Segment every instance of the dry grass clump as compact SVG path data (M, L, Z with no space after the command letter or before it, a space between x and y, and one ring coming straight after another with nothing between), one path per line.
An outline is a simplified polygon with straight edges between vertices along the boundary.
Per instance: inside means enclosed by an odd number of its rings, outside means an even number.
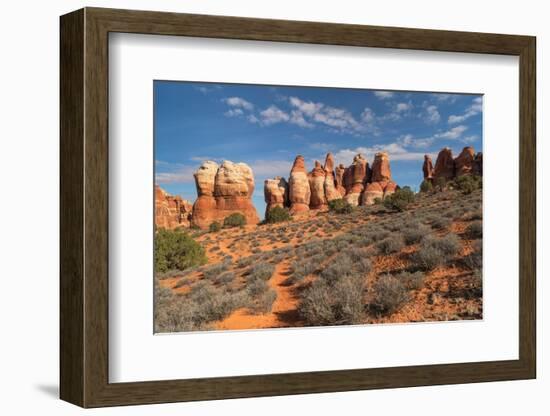
M370 304L371 309L383 314L390 314L396 311L405 303L409 300L409 294L406 287L402 281L395 277L389 274L385 274L380 276L373 286Z
M431 270L438 266L447 264L458 252L460 248L459 238L454 233L450 233L443 237L439 238L431 236L426 236L421 242L419 249L413 254L411 258L414 264L418 267L425 270Z

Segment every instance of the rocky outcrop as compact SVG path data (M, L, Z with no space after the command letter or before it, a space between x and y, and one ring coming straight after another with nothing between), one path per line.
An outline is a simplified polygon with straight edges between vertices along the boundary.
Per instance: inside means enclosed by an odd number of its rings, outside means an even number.
M388 154L385 152L379 152L375 154L374 161L372 165L372 171L371 182L383 182L392 180Z
M302 212L309 211L309 209L311 194L310 186L307 173L305 167L305 162L303 156L299 155L295 160L290 173L289 182L289 192L290 210L291 214L296 214Z
M483 174L483 157L482 152L478 152L475 157L473 167L473 174L475 175L482 176Z
M469 147L464 147L462 151L459 155L454 161L455 165L455 177L466 175L471 175L474 171L474 167L475 151L472 147L468 146Z
M335 180L336 190L340 193L340 197L344 197L346 193L346 189L344 185L344 174L346 169L345 168L343 164L341 164L335 168Z
M324 166L316 160L312 170L307 175L304 158L297 155L290 173L288 184L288 203L290 207L290 213L294 215L312 210L317 211L326 209L329 202L338 199L344 199L352 205L369 205L374 203L377 198L382 199L394 193L398 187L392 178L389 157L386 152L380 152L375 155L371 170L365 157L359 153L354 157L351 166L345 167L342 163L335 167L334 158L329 152L326 156ZM268 209L272 206L286 206L283 197L285 187L281 177L265 181L264 194Z
M273 179L268 179L264 181L264 197L266 204L266 215L269 210L275 207L289 207L289 200L288 183L283 177L278 176Z
M192 214L192 204L178 196L172 196L162 189L159 185L155 185L155 226L158 228L162 228L171 229L179 227L189 227Z
M192 223L201 228L206 228L214 221L222 222L228 216L234 213L240 213L244 215L248 224L255 224L259 222L259 218L251 199L254 189L254 180L253 173L249 166L243 163L234 163L230 161L224 161L220 167L216 162L205 161L194 174L198 197L193 206Z
M324 187L326 174L324 169L321 165L319 161L315 161L314 169L308 174L308 178L311 195L310 196L310 203L309 205L310 209L322 209L327 207L327 200L325 196L325 191Z
M482 162L482 152L476 153L473 147L467 145L456 158L453 158L451 149L446 147L440 151L437 158L435 167L430 178L430 173L431 159L429 155L425 155L425 161L423 167L423 171L424 179L436 182L442 178L446 181L450 181L458 177L466 175L475 175L482 176L483 169Z
M455 166L453 157L452 152L450 148L446 147L441 150L438 155L435 166L433 175L435 182L440 178L447 180L452 180L455 176Z
M425 155L424 158L423 168L422 166L424 180L430 181L433 180L434 169L431 157L429 155Z
M344 180L346 188L346 194L344 198L348 203L355 206L359 205L361 195L363 192L368 179L369 169L367 161L362 154L359 154L354 157L352 165L345 170L344 175Z
M397 184L392 179L388 153L384 152L375 153L375 157L372 166L370 177L361 198L361 205L371 205L375 203L377 199L382 199L394 193L397 188Z
M339 199L343 196L337 188L337 183L334 168L334 162L333 155L329 152L326 156L324 167L325 174L324 189L325 197L327 202L337 199Z

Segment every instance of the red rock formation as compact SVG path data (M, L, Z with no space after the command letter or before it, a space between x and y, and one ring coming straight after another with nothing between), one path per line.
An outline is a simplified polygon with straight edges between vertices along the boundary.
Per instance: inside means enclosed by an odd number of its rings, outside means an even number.
M446 180L452 180L455 176L455 166L453 157L452 152L450 148L446 147L439 152L436 162L433 175L435 181L440 178L444 178Z
M473 174L474 170L474 166L475 152L472 147L468 146L469 147L464 147L462 151L459 156L455 160L455 175L456 177L465 175L469 175Z
M397 188L396 183L392 180L390 164L388 154L385 152L380 152L375 154L375 158L372 167L371 181L367 185L362 195L361 200L361 205L372 205L375 201L376 198L383 199L389 195L393 194Z
M433 177L433 171L434 171L431 157L429 155L425 155L424 158L423 170L423 174L424 180L432 181Z
M348 203L355 206L359 205L360 196L368 179L368 164L365 158L360 153L354 157L353 164L348 168L344 174L344 180L346 182L346 194L344 198Z
M324 169L319 161L315 161L315 165L312 171L308 174L308 178L310 190L310 203L309 205L310 209L321 209L327 207L327 201L325 195L324 186L326 174Z
M482 152L478 152L475 157L473 167L473 174L475 175L482 176L483 174L483 164L482 159L483 157Z
M155 185L155 226L158 228L172 229L178 227L189 227L190 223L192 208L191 203L183 199L179 196L173 196L164 191L159 185Z
M334 171L334 160L332 154L328 153L326 156L324 167L325 174L324 191L327 202L333 200L342 198L342 195L336 186L336 179Z
M278 176L273 179L269 179L265 180L264 185L264 198L267 205L266 208L266 215L269 210L275 207L286 207L289 205L288 194L288 183L283 177Z
M458 177L466 175L477 175L482 176L482 153L480 152L476 154L474 149L467 145L455 159L453 159L452 152L449 148L445 148L440 151L438 155L435 167L432 174L433 178L433 182L443 177L446 181L451 181ZM426 155L423 167L424 179L429 179L429 166L431 161L428 155Z
M340 164L335 170L335 176L336 188L339 193L340 193L341 197L345 196L346 192L346 189L344 185L344 174L346 169L343 164Z
M309 209L311 194L308 176L306 172L304 159L302 155L297 155L290 173L289 182L289 192L290 210L291 214L301 213L299 212L309 211Z
M379 152L375 154L374 162L372 166L372 171L371 182L382 182L391 180L391 171L389 162L389 158L387 152Z
M254 180L252 171L249 166L243 163L235 163L225 160L220 167L214 162L208 161L203 163L194 175L197 189L198 197L193 207L193 224L201 228L205 228L215 221L222 222L228 216L234 213L240 213L244 215L248 224L255 224L259 222L259 218L251 199L254 189Z

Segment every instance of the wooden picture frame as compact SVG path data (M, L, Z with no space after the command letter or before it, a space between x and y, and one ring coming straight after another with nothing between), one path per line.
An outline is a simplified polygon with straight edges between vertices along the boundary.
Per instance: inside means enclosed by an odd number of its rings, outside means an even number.
M83 407L93 407L313 393L536 378L536 268L536 154L535 150L536 106L535 86L536 42L534 37L524 36L336 24L92 8L86 8L62 16L60 22L61 37L60 52L61 80L60 103L61 158L60 327L60 395L62 399ZM108 34L114 32L354 46L510 55L519 56L520 181L519 234L519 359L515 360L298 373L123 383L110 383L108 377L108 114Z

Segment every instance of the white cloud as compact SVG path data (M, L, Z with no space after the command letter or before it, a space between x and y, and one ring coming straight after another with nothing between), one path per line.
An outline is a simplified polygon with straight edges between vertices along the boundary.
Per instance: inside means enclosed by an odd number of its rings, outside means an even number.
M290 118L290 123L295 124L301 127L308 128L313 128L314 126L313 124L305 120L304 116L303 116L302 112L295 110L294 109L291 113Z
M426 114L424 118L425 122L428 124L436 124L440 121L441 117L439 112L437 106L433 105L428 105L426 108Z
M271 105L270 107L260 113L261 119L262 124L267 125L275 124L282 122L286 122L290 120L290 118L288 114L280 109L276 105Z
M242 108L246 110L251 111L254 109L254 105L246 100L240 97L231 97L223 99L222 101L226 103L228 105L232 107Z
M256 181L257 188L259 184L258 179L263 180L261 179L272 178L276 176L283 176L287 179L293 164L293 160L255 160L249 164L254 174Z
M468 128L468 127L464 125L460 125L455 127L454 127L449 130L442 133L437 133L433 136L436 138L450 139L453 140L460 138L463 132L464 133Z
M423 152L413 152L409 151L402 145L398 143L388 143L390 144L379 145L375 145L371 147L359 147L352 149L342 149L334 153L335 162L338 164L343 164L344 166L348 166L353 162L353 157L359 153L363 154L363 156L367 158L369 164L372 164L375 153L383 151L387 152L390 160L390 162L397 161L418 161L423 160L425 153Z
M214 85L210 86L195 86L194 88L204 94L208 94L215 91L223 89L222 88L222 87L218 85Z
M184 183L194 183L194 179L193 175L195 168L191 166L187 166L178 164L173 165L168 163L169 164L162 164L164 172L155 172L155 182L159 184Z
M394 93L389 91L374 91L374 94L377 98L382 99L388 99L393 97L394 95Z
M241 116L244 114L242 109L238 108L233 108L235 109L231 109L225 112L224 115L228 117L236 117Z
M255 115L251 114L247 116L247 120L251 123L255 124L256 123L260 123L260 121Z
M440 93L433 93L430 95L438 101L443 102L454 103L458 97L458 94Z
M402 103L397 103L395 106L395 112L399 113L403 112L407 112L411 110L412 110L413 106L412 102L409 101L408 103L400 102Z
M471 143L479 139L479 136L475 135L472 135L465 137L461 140L465 143Z
M318 112L324 107L324 104L322 103L307 102L303 101L297 97L290 97L289 100L290 104L297 109L308 116L311 117Z
M361 119L366 123L370 124L376 121L376 115L373 110L367 107L365 107L365 108L361 115Z
M466 108L462 115L450 115L448 119L448 123L451 124L461 123L471 117L481 113L482 109L482 97L477 97L472 100L472 104Z

